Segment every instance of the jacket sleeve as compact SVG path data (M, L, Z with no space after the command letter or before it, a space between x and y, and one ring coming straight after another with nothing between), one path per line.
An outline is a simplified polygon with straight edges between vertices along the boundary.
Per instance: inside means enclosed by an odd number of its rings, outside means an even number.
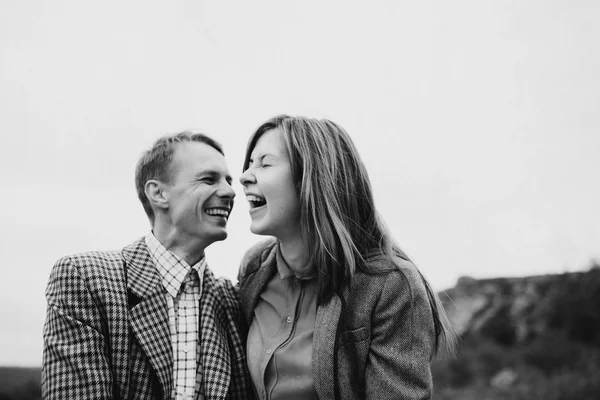
M67 257L57 261L51 273L46 291L47 305L47 314L43 332L44 345L43 350L42 383L42 395L44 399L112 399L112 380L108 356L108 343L103 332L102 313L79 271L76 260Z
M399 271L388 275L372 316L371 344L365 374L365 398L378 400L393 399L430 399L432 394L432 382L430 362L433 351L434 333L432 314L427 295L422 281L409 271L408 276Z

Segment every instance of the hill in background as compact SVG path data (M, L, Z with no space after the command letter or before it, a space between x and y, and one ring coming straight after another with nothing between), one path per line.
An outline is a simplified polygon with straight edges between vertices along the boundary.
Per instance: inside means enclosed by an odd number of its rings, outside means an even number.
M458 399L571 400L599 399L600 393L600 267L596 264L585 272L515 278L504 278L477 280L467 277L461 278L455 287L440 294L449 317L462 338L457 358L434 361L433 368L436 400Z
M41 399L41 391L40 386L41 372L41 368L0 367L0 400L34 400Z

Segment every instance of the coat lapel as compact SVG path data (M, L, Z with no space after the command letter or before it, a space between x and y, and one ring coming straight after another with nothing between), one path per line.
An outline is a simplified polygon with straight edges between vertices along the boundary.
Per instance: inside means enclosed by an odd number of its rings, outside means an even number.
M154 265L143 239L142 239L123 249L123 256L127 265L127 286L130 299L130 321L132 329L137 340L146 354L159 379L164 395L170 396L173 385L173 357L168 318L168 308L160 276Z
M216 296L215 277L207 267L204 274L202 295L200 302L200 342L201 356L198 370L203 376L204 395L208 399L225 399L229 389L231 373L231 365L227 335L223 328L228 326L226 313Z
M320 399L335 399L334 388L332 384L332 374L336 373L334 369L335 346L337 329L342 309L342 302L338 294L334 294L327 303L319 306L317 311L313 341L312 360L314 385ZM263 290L273 276L277 269L276 260L277 249L275 245L265 259L252 275L240 283L240 300L245 320L249 327L252 322L254 309ZM348 297L348 288L344 286L342 295Z
M334 370L334 364L336 333L342 307L340 297L335 293L328 302L318 307L315 324L312 354L313 377L315 387L320 399L335 399L334 388L332 384L332 374L337 373Z
M242 283L240 290L240 304L247 327L249 327L252 322L254 310L259 299L260 295L275 273L277 269L276 259L277 249L277 244L271 250L264 262L259 267L252 278Z

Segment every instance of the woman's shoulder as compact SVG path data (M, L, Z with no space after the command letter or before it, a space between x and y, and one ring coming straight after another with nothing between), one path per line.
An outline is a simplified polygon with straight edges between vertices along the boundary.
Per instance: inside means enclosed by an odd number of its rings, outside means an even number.
M416 320L428 324L427 332L433 334L432 315L432 310L426 285L423 277L415 265L410 261L399 257L377 256L377 257L365 259L365 268L361 268L356 274L348 297L361 299L361 304L368 305L372 314L379 310L385 315L390 310L397 312L405 312L406 317L415 323Z
M275 250L277 241L275 238L269 238L259 242L250 247L245 253L242 259L238 276L238 280L240 280L244 277L256 272L260 267Z
M391 286L399 289L403 288L409 293L411 297L415 295L421 296L425 295L425 286L423 278L416 266L410 260L397 256L392 257L382 254L376 254L365 258L365 262L358 272L357 275L363 279L387 282L387 286Z
M361 272L369 274L386 274L400 270L401 271L409 272L417 270L416 266L409 260L400 256L395 254L392 256L379 252L369 252L363 257L364 261L359 269Z

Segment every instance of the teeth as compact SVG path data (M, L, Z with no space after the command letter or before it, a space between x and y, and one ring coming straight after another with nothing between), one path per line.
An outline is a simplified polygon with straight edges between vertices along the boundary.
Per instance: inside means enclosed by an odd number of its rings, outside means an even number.
M218 215L228 217L229 213L228 211L222 209L212 208L213 209L209 209L205 210L206 213L213 216L217 216Z
M247 195L246 197L247 201L252 202L263 202L264 200L264 199L254 195Z

